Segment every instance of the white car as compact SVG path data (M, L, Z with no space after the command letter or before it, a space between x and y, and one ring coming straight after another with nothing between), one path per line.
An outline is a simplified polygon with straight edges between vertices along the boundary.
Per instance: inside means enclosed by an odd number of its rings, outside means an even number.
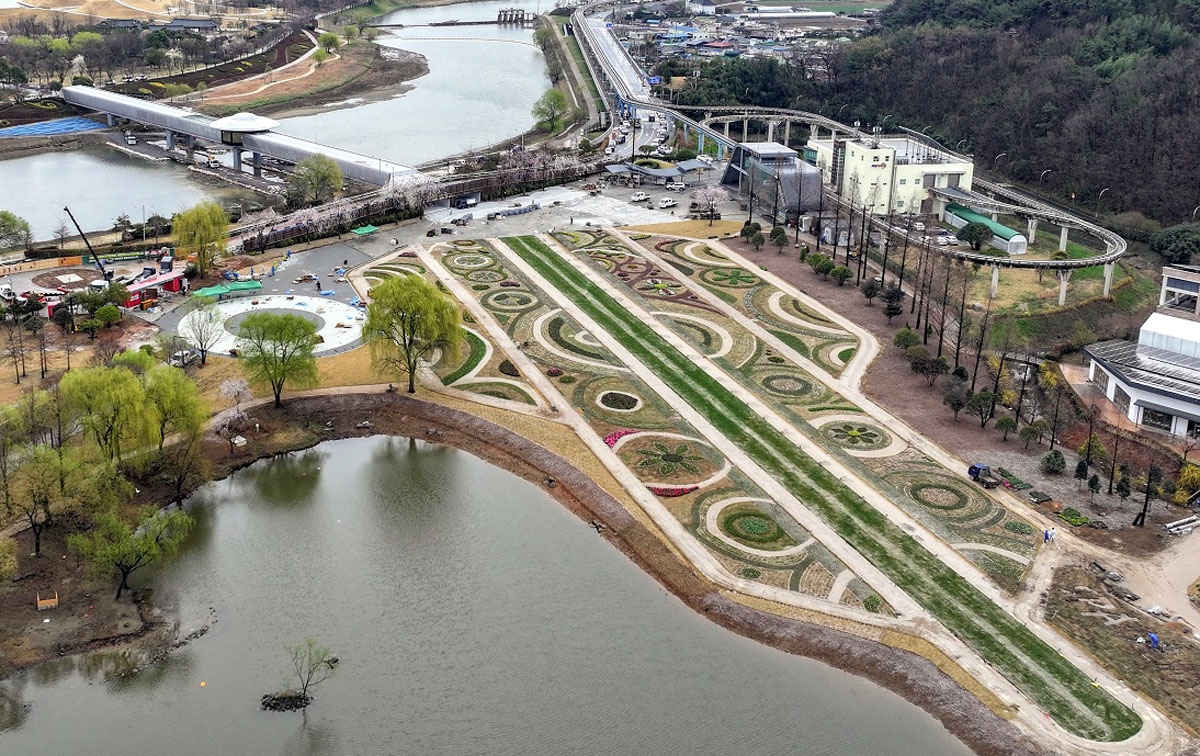
M677 191L681 192L685 190L685 186L682 182L676 181L668 181L665 185L665 189L668 191Z
M631 202L639 202L648 201L650 198L646 192L638 191L633 194L630 199Z
M667 197L659 200L657 207L660 209L664 209L676 207L679 203L673 198Z
M695 158L701 162L702 162L711 167L714 161L710 155L704 154L700 155Z
M926 227L925 223L921 222L915 222L912 227L914 231L925 231Z

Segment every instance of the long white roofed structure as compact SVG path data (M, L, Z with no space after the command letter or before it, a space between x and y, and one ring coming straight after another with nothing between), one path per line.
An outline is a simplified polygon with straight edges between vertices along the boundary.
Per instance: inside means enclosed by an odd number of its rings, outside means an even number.
M242 153L249 152L256 170L261 167L261 156L267 156L295 164L313 155L325 155L338 163L344 177L377 186L384 186L394 178L418 172L412 167L275 132L278 123L268 118L248 113L241 113L218 119L171 105L85 86L69 86L62 90L63 99L68 103L109 115L110 125L114 116L161 129L166 132L168 145L173 145L176 134L185 136L190 147L196 138L229 147L233 153L235 169L241 170Z

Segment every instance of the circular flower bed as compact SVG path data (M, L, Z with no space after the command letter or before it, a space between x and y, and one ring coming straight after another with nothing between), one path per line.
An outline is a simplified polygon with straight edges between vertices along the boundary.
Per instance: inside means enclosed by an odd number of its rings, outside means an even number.
M758 544L771 543L786 535L780 525L766 515L761 513L743 510L731 512L723 517L720 523L723 530L730 535L740 540Z
M450 259L448 263L452 268L471 269L484 268L494 264L491 258L481 254L459 254Z
M703 271L700 277L704 282L721 287L734 288L748 288L759 284L761 279L756 275L740 268L717 268Z
M843 448L859 450L877 449L886 446L890 441L888 435L876 426L854 422L841 422L822 427L821 432Z
M518 312L526 310L537 305L537 299L529 292L500 289L489 293L482 298L481 302L490 309L503 312Z
M767 376L762 379L763 386L774 393L789 396L803 396L809 394L813 389L812 384L796 375L790 374L776 374Z
M912 485L910 491L912 496L921 504L932 509L945 510L954 510L963 508L968 504L969 498L965 493L948 485L933 483L918 483Z
M492 269L481 269L479 270L474 270L466 274L466 279L473 282L484 283L496 283L504 280L505 276L502 272Z
M641 293L656 296L669 297L681 293L684 289L683 285L678 282L667 279L651 278L638 283L635 288Z
M611 410L622 412L628 412L636 410L642 406L642 402L640 398L628 393L616 391L605 391L598 396L597 401L601 406Z

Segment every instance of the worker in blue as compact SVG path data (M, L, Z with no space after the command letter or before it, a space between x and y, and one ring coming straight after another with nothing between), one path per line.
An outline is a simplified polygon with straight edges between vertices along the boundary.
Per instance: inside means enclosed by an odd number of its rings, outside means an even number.
M1160 649L1160 644L1159 639L1156 633L1152 632L1147 632L1147 638L1151 649Z

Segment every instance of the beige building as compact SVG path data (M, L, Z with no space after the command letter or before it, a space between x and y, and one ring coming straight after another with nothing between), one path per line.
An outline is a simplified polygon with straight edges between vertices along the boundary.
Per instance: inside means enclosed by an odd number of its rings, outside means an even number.
M939 211L927 188L956 188L969 193L972 184L973 164L970 159L903 135L881 135L856 138L823 138L814 134L805 147L805 160L821 168L825 184L856 205L870 207L874 214L883 215L912 212L929 214Z

